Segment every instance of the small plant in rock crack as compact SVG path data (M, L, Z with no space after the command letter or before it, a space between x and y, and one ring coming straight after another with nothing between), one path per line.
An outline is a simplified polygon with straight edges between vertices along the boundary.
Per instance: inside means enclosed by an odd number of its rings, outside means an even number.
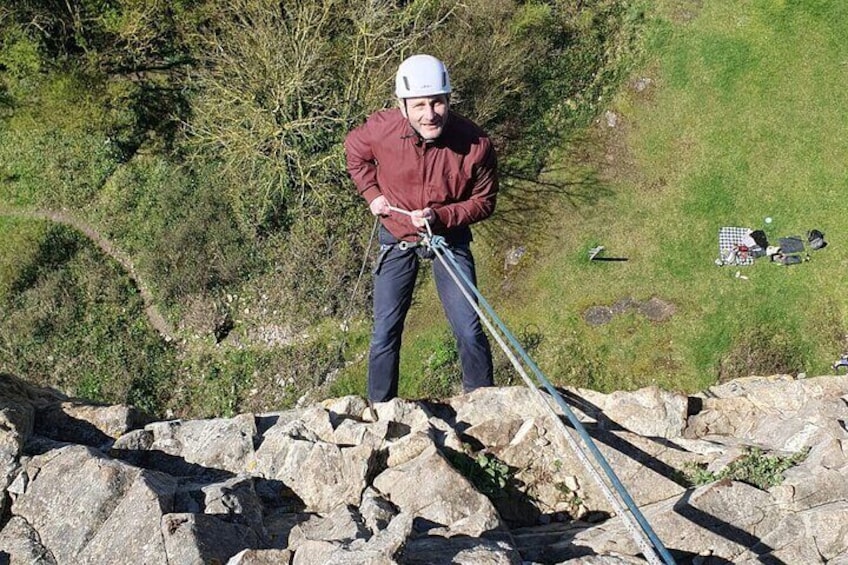
M467 448L462 452L454 452L449 454L449 459L452 465L458 470L472 483L477 490L490 498L495 498L501 496L513 478L515 471L493 454L482 451L475 456Z
M762 449L754 447L746 450L744 455L731 463L717 473L710 472L701 465L692 465L687 468L687 475L692 484L698 486L719 480L728 479L747 483L764 490L780 484L784 480L783 472L803 461L809 453L809 448L803 449L789 456L767 455Z
M583 500L576 491L571 490L564 482L556 482L554 485L557 490L561 494L562 500L573 507L578 507L583 504Z
M482 479L480 483L481 490L484 494L491 495L505 488L510 480L513 474L510 470L509 466L491 454L481 452L477 456L475 461L481 472Z

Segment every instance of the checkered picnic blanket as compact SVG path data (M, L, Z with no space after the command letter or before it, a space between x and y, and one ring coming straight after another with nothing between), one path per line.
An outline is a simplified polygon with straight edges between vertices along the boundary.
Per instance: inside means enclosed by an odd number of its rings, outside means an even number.
M754 258L749 253L744 259L735 254L733 256L733 260L728 263L727 259L736 248L740 245L748 245L744 242L750 240L751 229L743 227L721 227L719 230L719 258L725 264L750 265L754 263Z

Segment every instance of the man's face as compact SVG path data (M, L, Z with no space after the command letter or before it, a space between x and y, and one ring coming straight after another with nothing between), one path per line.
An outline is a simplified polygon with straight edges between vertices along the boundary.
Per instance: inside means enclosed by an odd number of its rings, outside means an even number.
M400 108L414 129L426 140L434 140L440 136L447 120L449 105L447 95L432 96L406 99L400 101Z

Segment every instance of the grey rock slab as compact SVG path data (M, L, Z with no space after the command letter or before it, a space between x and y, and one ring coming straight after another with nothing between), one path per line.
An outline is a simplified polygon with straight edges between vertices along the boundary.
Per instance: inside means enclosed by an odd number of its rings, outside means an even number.
M437 447L428 433L419 431L408 435L389 444L386 448L386 464L390 467L395 467L411 461L425 451Z
M235 555L225 565L290 565L294 553L290 550L286 549L246 549Z
M698 555L706 552L715 558L733 562L748 548L756 545L779 524L785 515L769 494L745 483L733 482L728 480L710 484L687 492L675 499L639 508L667 549ZM636 556L641 552L619 517L575 534L569 545L574 553L570 557L578 557L588 551L600 555L614 554ZM568 547L557 546L558 550L567 554Z
M299 523L292 528L289 537L289 545L293 548L299 547L307 541L325 541L338 542L342 544L349 544L357 539L367 539L371 537L371 532L365 525L361 516L354 506L340 505L323 515L313 515L308 519Z
M461 432L470 427L492 420L500 421L516 419L526 419L547 416L548 412L539 402L535 394L526 387L485 387L476 390L471 393L451 398L447 400L448 405L452 408L455 414L453 418L456 426Z
M842 398L848 393L848 380L846 376L799 379L784 375L769 377L750 377L729 382L709 389L709 395L698 398L702 408L690 417L685 433L687 437L703 438L722 437L735 438L742 442L774 450L795 451L832 439L847 439L846 430L839 422L844 419L846 403Z
M101 448L108 447L117 438L131 430L141 427L150 421L149 417L133 407L124 405L100 406L69 400L50 404L37 410L35 432L54 440L91 446Z
M447 538L438 536L427 536L410 540L399 563L406 565L521 565L523 562L519 553L507 543L500 541L460 536Z
M381 403L375 403L374 408L378 415L378 421L382 421L386 420L403 424L407 426L410 431L417 431L428 430L430 426L429 418L430 414L426 409L425 404L421 403L404 400L399 398L395 398L390 401Z
M773 530L765 533L757 545L737 557L737 563L762 563L766 562L801 563L831 563L841 557L848 557L848 501L843 500L785 516Z
M289 430L281 429L276 432L272 429L266 433L265 439L255 455L256 471L266 478L280 481L294 492L304 503L308 510L319 512L329 511L339 504L358 504L362 492L367 485L367 477L374 458L374 450L364 445L344 448L320 440L313 435L308 439L298 439L290 435Z
M359 419L367 407L367 402L363 397L352 395L326 400L320 403L321 406L329 411L334 427L338 425L339 420L348 418Z
M264 527L263 516L263 504L254 487L254 478L245 475L241 475L227 480L221 483L215 483L201 487L201 491L204 496L204 513L225 517L230 521L246 525L253 529L261 540L268 537Z
M644 565L645 560L640 557L627 556L610 554L611 555L596 555L584 556L566 560L555 565ZM697 561L692 562L697 564Z
M344 542L333 542L314 540L307 541L296 549L293 563L299 565L345 565L354 563L372 565L392 565L400 563L399 559L407 541L412 532L413 516L402 513L395 517L385 530L381 531L369 539L360 538L348 543Z
M435 446L430 446L413 459L384 471L374 479L373 486L404 512L423 519L437 526L456 528L455 533L475 536L500 527L500 517L489 499L477 491L470 482L448 463Z
M688 396L663 390L656 387L647 387L635 391L604 394L580 388L575 395L581 399L577 405L584 414L597 422L598 428L613 431L622 429L648 437L671 438L680 437L687 424Z
M803 463L784 472L784 481L779 485L771 489L776 501L787 509L799 511L839 501L848 500L848 464L838 469L829 469L813 463Z
M57 565L51 553L41 544L38 534L23 518L13 515L0 531L0 562L5 557L12 563L27 563L33 565Z
M242 550L260 547L260 542L253 530L245 525L228 522L212 515L202 514L176 513L163 516L161 523L161 535L163 539L167 556L166 564L190 564L225 563Z
M112 512L80 553L78 562L95 565L105 563L119 563L126 559L126 555L132 555L135 561L151 565L157 563L167 565L164 542L158 527L163 515L171 510L176 482L171 477L158 473L147 471L141 471Z
M368 487L363 493L359 509L360 514L364 521L367 528L374 534L382 530L386 529L391 522L399 513L399 509L392 503L373 488Z
M175 420L150 424L144 428L154 434L154 440L150 448L182 459L188 463L211 469L223 470L233 473L245 472L254 454L254 437L257 433L255 420L252 414L242 414L233 418L204 420Z
M305 540L295 551L292 561L292 565L327 565L332 562L334 554L344 551L339 543L319 540ZM350 560L349 563L354 563Z
M276 509L266 513L264 517L264 526L268 536L269 548L278 549L287 549L296 550L295 543L304 539L299 533L294 536L291 535L296 526L312 518L315 514L311 513L289 512L284 509Z
M138 469L111 459L90 448L78 446L68 446L44 455L35 456L28 462L26 470L31 479L25 492L17 497L12 507L13 513L25 519L38 533L43 544L59 563L84 562L108 562L128 553L145 557L149 563L165 562L161 536L157 533L161 516L168 511L173 499L174 481L167 476ZM134 532L123 544L115 544L113 540L125 537L128 531Z
M305 409L299 417L301 423L321 440L328 443L336 443L334 435L335 427L331 418L331 413L327 410L319 406L314 406Z
M506 448L491 450L495 455L512 468L517 469L514 479L522 484L529 497L512 501L512 511L508 514L499 506L506 520L527 525L534 516L528 504L535 506L536 515L565 512L573 516L590 510L608 512L614 512L601 489L580 461L577 455L558 429L550 430L551 420L546 417L530 421ZM673 480L675 473L687 459L685 451L664 440L658 440L624 432L598 432L590 433L598 449L613 469L637 504L642 505L656 502L680 495L685 488ZM576 477L578 489L574 489L570 483Z
M23 381L5 373L0 373L0 516L5 515L7 508L7 498L1 494L10 486L18 470L18 463L23 446L32 434L34 427L35 409L32 403L31 398L34 393L33 389Z

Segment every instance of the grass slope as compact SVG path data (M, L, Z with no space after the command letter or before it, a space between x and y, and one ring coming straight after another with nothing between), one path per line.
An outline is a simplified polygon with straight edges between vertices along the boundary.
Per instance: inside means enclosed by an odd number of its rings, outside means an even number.
M725 3L663 2L656 6L643 67L609 107L619 117L613 128L603 119L583 138L564 148L544 180L567 189L570 198L551 198L549 214L558 220L543 228L550 236L541 242L529 242L525 263L502 280L500 259L490 256L485 242L477 248L485 269L482 287L512 330L529 332L542 339L533 354L542 369L556 382L606 390L629 389L652 384L685 391L700 390L719 379L751 374L793 373L826 374L844 348L847 298L840 283L847 261L842 199L848 179L848 117L843 110L848 104L848 5L840 1L762 1ZM772 241L816 228L825 232L829 246L801 265L785 267L759 259L753 267L717 267L717 232L722 225L764 229ZM444 349L440 307L428 284L411 315L401 371L413 381L406 385L407 395L425 394L434 384L420 383ZM633 307L601 326L588 326L582 315L591 306L611 306L626 298L644 302L654 297L674 305L674 314L665 322L652 322ZM609 255L628 257L626 262L589 263L586 250L600 243ZM646 89L633 88L638 78L651 78Z

